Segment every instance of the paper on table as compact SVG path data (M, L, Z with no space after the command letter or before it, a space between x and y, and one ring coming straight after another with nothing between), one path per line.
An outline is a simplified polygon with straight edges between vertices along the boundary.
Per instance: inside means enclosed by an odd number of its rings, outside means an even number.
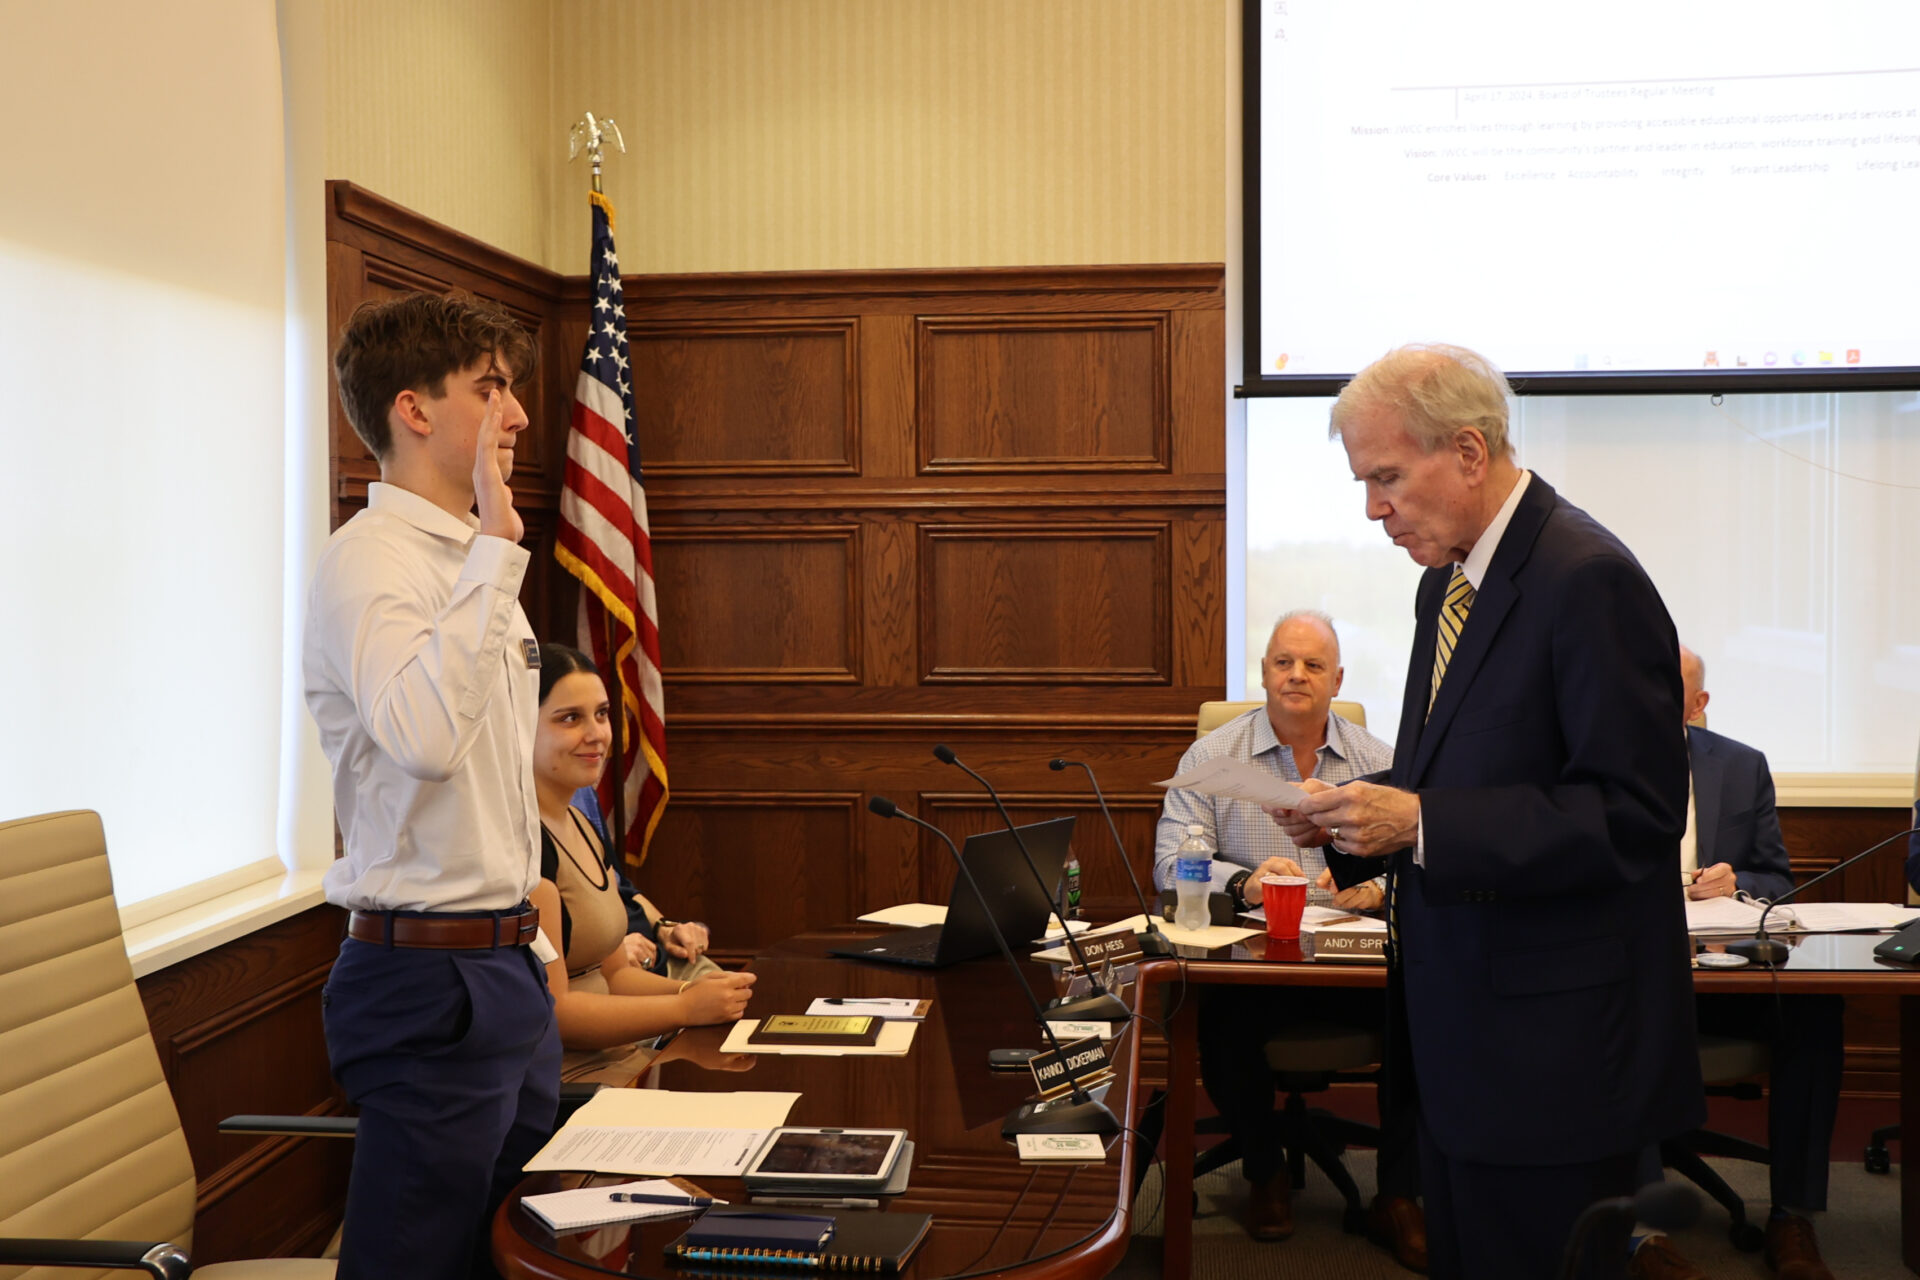
M1217 757L1175 777L1153 784L1164 788L1194 790L1205 794L1240 800L1271 807L1297 807L1308 795L1296 785L1256 769L1249 764L1227 757Z
M888 1020L883 1023L878 1040L874 1045L792 1045L772 1046L748 1043L748 1038L759 1025L759 1019L743 1019L735 1024L721 1048L722 1053L787 1055L795 1056L905 1056L910 1049L918 1022Z
M806 1011L808 1016L847 1016L868 1015L890 1020L918 1021L925 1017L932 1001L912 998L893 998L835 997L814 999Z
M872 912L857 917L858 921L907 926L922 926L936 924L944 924L948 909L944 906L916 902L897 905Z
M1752 933L1758 924L1762 909L1748 902L1732 897L1716 897L1685 902L1687 928L1690 933ZM1791 918L1790 908L1782 907L1769 916L1769 927L1785 926Z
M523 1168L528 1172L584 1170L591 1172L636 1175L740 1176L768 1137L769 1130L693 1128L582 1126L571 1120Z
M1198 930L1183 929L1169 922L1157 922L1160 931L1170 943L1215 948L1227 946L1253 936L1261 930L1224 926L1211 926ZM1076 937L1081 941L1126 929L1139 930L1145 927L1146 917L1137 914L1124 921ZM1062 946L1034 953L1033 960L1051 963L1074 963L1074 958L1069 948Z
M664 1179L646 1180L588 1187L524 1197L521 1203L526 1209L545 1221L557 1235L612 1223L684 1214L690 1211L688 1206L680 1205L612 1201L611 1196L614 1192L661 1196L685 1196L691 1194L682 1184Z
M573 1113L564 1127L587 1126L591 1127L767 1130L783 1126L800 1093L755 1091L721 1092L672 1091L653 1089L611 1088L601 1090Z
M1912 922L1920 912L1906 906L1888 903L1815 902L1810 903L1795 903L1776 909L1768 919L1768 929L1772 930L1778 917L1789 912L1795 920L1796 930L1813 933L1834 932L1873 931L1898 928Z

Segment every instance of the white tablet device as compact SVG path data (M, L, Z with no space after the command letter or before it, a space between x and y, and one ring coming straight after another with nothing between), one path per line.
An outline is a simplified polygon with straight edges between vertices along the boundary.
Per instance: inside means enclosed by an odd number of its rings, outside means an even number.
M800 1188L825 1191L871 1190L886 1185L906 1139L905 1129L882 1129L784 1127L776 1130L742 1178L749 1189Z

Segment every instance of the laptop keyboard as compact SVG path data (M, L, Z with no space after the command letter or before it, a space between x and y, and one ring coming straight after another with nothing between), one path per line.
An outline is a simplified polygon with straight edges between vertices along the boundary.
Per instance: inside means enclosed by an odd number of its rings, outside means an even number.
M887 953L897 957L920 960L931 963L937 955L941 930L941 926L931 926L886 939Z

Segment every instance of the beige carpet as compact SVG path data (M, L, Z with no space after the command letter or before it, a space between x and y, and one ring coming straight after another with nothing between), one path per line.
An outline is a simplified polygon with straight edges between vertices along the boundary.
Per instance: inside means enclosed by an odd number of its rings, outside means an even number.
M1246 1188L1234 1164L1198 1181L1194 1275L1197 1280L1272 1280L1292 1276L1329 1280L1405 1280L1410 1274L1362 1237L1344 1235L1340 1230L1341 1201L1321 1176L1309 1169L1307 1189L1295 1195L1296 1236L1281 1244L1255 1245L1237 1223ZM1815 1219L1824 1256L1838 1280L1913 1280L1899 1261L1899 1166L1888 1176L1867 1175L1858 1163L1833 1165L1828 1211ZM1714 1280L1763 1280L1771 1275L1760 1253L1741 1254L1727 1242L1725 1213L1709 1202L1701 1224L1674 1237L1675 1244ZM1113 1276L1128 1280L1160 1276L1162 1185L1158 1166L1143 1185L1132 1248ZM1763 1221L1767 1206L1765 1169L1747 1162L1710 1162L1746 1200L1752 1220ZM1373 1187L1372 1152L1349 1152L1348 1163L1364 1193Z

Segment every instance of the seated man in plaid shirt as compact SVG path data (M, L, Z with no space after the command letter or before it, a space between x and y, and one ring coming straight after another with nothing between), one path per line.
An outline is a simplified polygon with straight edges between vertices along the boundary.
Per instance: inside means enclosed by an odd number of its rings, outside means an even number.
M1200 1056L1203 1084L1243 1152L1242 1170L1251 1187L1244 1224L1257 1241L1285 1240L1293 1233L1289 1183L1278 1134L1274 1081L1264 1053L1269 1034L1287 1020L1307 1019L1380 1027L1385 1019L1384 992L1278 987L1201 987ZM1225 755L1294 782L1310 777L1335 785L1390 768L1392 747L1329 710L1344 677L1333 619L1318 611L1297 610L1279 618L1260 665L1266 704L1234 719L1195 743L1180 761L1179 772ZM1155 879L1161 889L1172 885L1176 851L1192 823L1202 826L1220 864L1238 864L1241 870L1215 876L1240 908L1259 905L1259 878L1267 874L1305 876L1311 881L1310 901L1361 911L1383 906L1383 884L1376 880L1336 893L1320 848L1298 848L1256 804L1175 789L1168 791L1157 831ZM1410 1269L1425 1270L1425 1228L1415 1199L1412 1124L1382 1102L1383 1134L1373 1218L1374 1237Z

